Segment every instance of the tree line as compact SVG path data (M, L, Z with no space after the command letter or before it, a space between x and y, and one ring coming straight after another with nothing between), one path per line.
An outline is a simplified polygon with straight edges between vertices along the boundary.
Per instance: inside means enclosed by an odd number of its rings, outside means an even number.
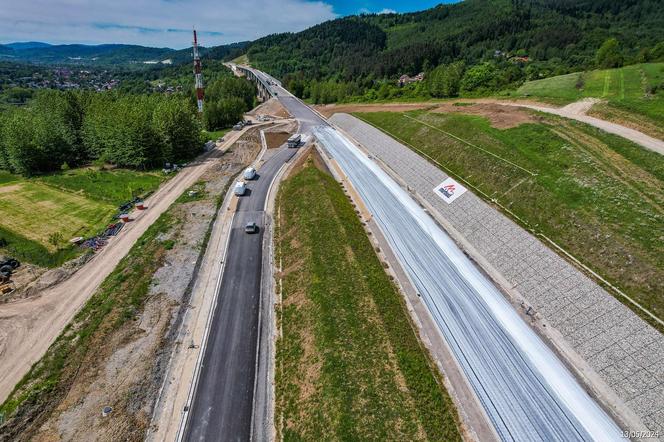
M556 60L544 62L525 62L499 55L469 66L465 61L461 60L432 67L424 66L424 81L400 86L395 79L378 78L372 75L350 81L335 79L322 80L308 79L300 73L288 74L284 76L284 86L299 97L317 104L323 104L344 101L362 101L385 100L400 98L426 99L465 96L469 97L486 95L518 87L525 81L538 79L566 73L566 69L557 64ZM620 42L614 38L609 38L597 49L594 59L596 68L615 68L634 63L657 62L664 61L664 41L651 47L643 47L636 55L628 56Z
M205 91L205 102L203 118L206 129L211 131L220 129L234 124L243 118L243 114L254 107L257 93L256 87L246 79L232 76L224 76L210 83Z
M70 92L45 90L37 92L27 106L7 110L0 113L0 169L27 176L80 165L93 161L110 163L121 167L146 168L191 158L202 150L201 127L191 100L187 96L143 95L130 95L114 93Z
M176 162L191 158L202 150L202 128L212 131L227 127L239 121L245 112L255 107L256 87L248 80L236 77L218 60L208 60L203 72L207 83L203 118L198 118L191 66L185 65L139 71L118 71L114 76L120 80L120 88L109 92L41 90L10 87L0 92L0 116L0 169L24 175L38 174L92 162L105 162L122 167L141 168L155 167L167 162ZM182 86L182 92L170 94L154 93L151 86L153 81Z
M450 86L464 94L477 94L517 85L524 81L596 68L659 60L664 38L664 10L658 0L632 0L625 2L606 0L468 0L463 2L438 6L425 11L403 14L370 14L342 18L323 23L297 33L276 34L259 39L247 46L247 54L253 65L280 78L296 95L320 103L359 98L372 99L406 97L450 96L449 91L442 91ZM465 78L442 88L441 81L433 79L427 84L397 88L396 81L401 74L413 75L424 71L429 78L440 76L454 64L463 62L449 72L455 80L462 65Z

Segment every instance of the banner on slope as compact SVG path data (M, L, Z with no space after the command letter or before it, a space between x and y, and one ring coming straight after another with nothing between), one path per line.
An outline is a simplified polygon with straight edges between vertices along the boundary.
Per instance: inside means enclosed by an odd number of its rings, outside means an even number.
M465 193L467 189L453 179L448 177L443 182L433 189L435 194L442 198L446 202L450 204L464 193Z

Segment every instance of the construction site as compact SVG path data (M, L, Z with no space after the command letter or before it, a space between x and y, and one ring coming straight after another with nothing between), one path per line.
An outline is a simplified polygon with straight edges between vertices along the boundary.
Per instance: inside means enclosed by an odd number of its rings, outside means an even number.
M179 341L183 318L189 310L193 283L198 275L211 229L232 179L255 160L262 148L261 138L270 140L273 135L293 126L290 122L273 126L271 121L263 136L261 125L244 130L220 144L194 164L184 169L144 203L145 214L137 209L129 213L129 223L119 231L106 232L120 235L110 240L105 250L92 258L75 273L45 290L31 291L34 296L5 304L0 321L2 370L12 371L11 365L25 359L39 361L30 371L29 382L19 384L10 397L14 398L30 393L35 386L54 378L58 380L54 390L48 394L49 407L39 402L22 404L20 412L2 427L1 440L50 440L53 433L65 440L82 440L91 432L105 440L136 440L145 434L171 353L177 346L184 352L192 343ZM34 342L48 336L56 337L67 323L65 332L40 360L39 347L25 346L27 338ZM89 286L91 276L99 272L109 274L100 284L98 289ZM90 334L74 344L70 330L89 330ZM2 265L3 276L12 267L12 274L20 263L8 259ZM69 321L85 300L85 291L93 296L89 303ZM2 385L3 398L9 394L13 386L9 381ZM129 252L116 269L113 263L129 248ZM68 360L53 365L65 353ZM108 406L113 410L101 413ZM16 353L18 347L27 350ZM11 310L11 319L5 314Z

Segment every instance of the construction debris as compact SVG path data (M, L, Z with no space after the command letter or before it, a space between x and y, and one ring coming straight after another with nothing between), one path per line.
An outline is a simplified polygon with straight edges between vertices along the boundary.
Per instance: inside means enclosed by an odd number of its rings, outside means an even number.
M105 231L99 235L88 239L82 242L81 245L82 248L88 248L97 251L107 244L109 238L118 234L123 227L125 223L119 222L108 225Z
M0 262L0 282L4 277L8 280L12 273L21 265L19 261L13 258L9 258L5 257Z
M14 289L14 285L11 280L11 276L15 271L21 264L17 259L5 257L0 262L0 294L4 294L11 293Z

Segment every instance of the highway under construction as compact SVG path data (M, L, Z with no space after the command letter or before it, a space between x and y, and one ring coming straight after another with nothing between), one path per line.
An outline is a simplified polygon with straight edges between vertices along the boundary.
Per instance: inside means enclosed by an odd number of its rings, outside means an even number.
M492 281L488 279L416 202L395 181L344 135L264 73L247 67L233 67L250 74L265 90L270 91L299 123L301 133L315 138L325 152L339 167L370 212L438 329L497 436L500 440L619 440L621 435L618 425L585 390L556 355L515 311ZM220 437L225 440L247 440L261 423L252 421L257 415L256 410L266 407L255 399L254 392L266 380L257 378L260 329L273 326L261 322L261 301L261 248L260 237L248 237L240 233L242 223L262 212L267 188L279 167L293 155L292 150L284 149L257 171L261 176L250 198L242 201L230 240L229 251L213 320L216 325L211 328L202 364L202 373L195 390L183 434L185 440L210 440Z

